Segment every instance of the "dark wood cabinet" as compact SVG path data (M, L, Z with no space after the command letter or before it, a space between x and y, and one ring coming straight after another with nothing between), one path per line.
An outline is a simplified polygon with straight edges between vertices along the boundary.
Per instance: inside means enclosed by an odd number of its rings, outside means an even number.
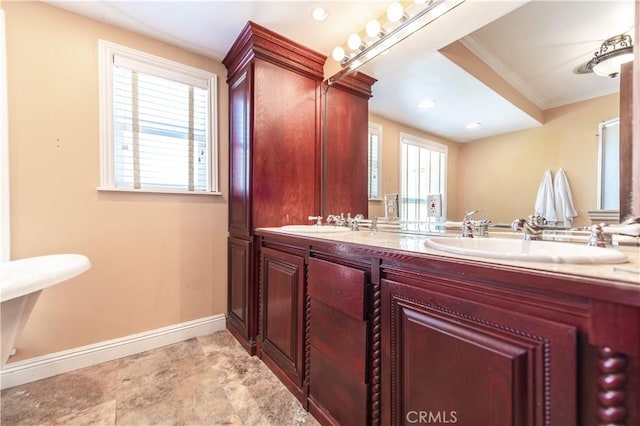
M261 346L260 351L261 357L299 399L303 401L304 358L305 306L305 261L303 257L267 248L263 248L261 252L261 319L260 336Z
M289 388L295 381L294 393L321 424L364 425L435 424L479 425L552 426L638 425L640 396L640 300L637 287L594 278L415 253L400 249L382 248L326 238L257 230L262 258L262 308L263 357Z
M251 284L253 280L253 244L251 240L231 237L228 240L228 307L227 322L228 328L249 352L255 343L255 320L255 309L251 304L255 301L254 289Z
M308 292L310 301L309 329L310 365L308 398L310 411L325 424L362 425L367 424L368 408L368 384L367 361L368 352L366 310L366 273L359 269L314 258L309 258Z
M383 280L382 287L383 406L388 408L384 413L383 424L413 424L426 421L464 425L575 425L577 420L576 385L577 336L576 327L548 321L428 290L428 281L420 288Z
M374 80L362 74L347 77L330 90L332 95L324 97L326 86L323 82L325 56L249 21L223 60L228 72L229 98L229 237L252 242L255 228L309 223L309 217L323 214L328 192L335 212L367 213L367 156L368 102ZM255 354L258 346L257 282L258 272L254 270L240 270L239 264L255 269L256 260L241 262L237 253L239 241L235 241L234 252L229 251L229 328L251 354ZM249 244L249 257L257 260L258 252ZM248 298L242 313L239 309L239 297ZM323 182L331 182L327 188Z
M309 215L317 215L320 211L320 105L325 56L278 35L250 21L238 37L223 61L228 71L230 144L229 177L229 235L235 241L229 252L229 315L228 328L252 354L256 354L257 322L257 272L251 269L258 262L250 261L242 262L239 256L239 238L246 241L249 259L257 259L257 253L252 249L253 229L260 227L307 223ZM246 298L245 311L240 312L240 298ZM241 264L250 269L241 270Z
M324 167L325 215L332 214L350 213L354 216L361 213L368 217L368 148L367 144L368 134L368 102L372 95L372 87L376 80L360 72L345 77L330 87L326 92L326 107L327 133L325 149L326 153L326 162Z

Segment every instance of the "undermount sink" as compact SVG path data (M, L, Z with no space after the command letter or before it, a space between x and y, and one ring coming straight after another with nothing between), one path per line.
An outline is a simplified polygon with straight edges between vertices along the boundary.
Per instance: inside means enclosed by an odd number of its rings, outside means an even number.
M316 225L286 225L281 227L281 230L290 232L313 233L342 233L349 232L352 230L347 227L342 227L326 225L322 226Z
M425 245L430 248L446 252L462 255L504 260L538 262L584 264L608 264L623 263L628 261L627 257L622 253L614 249L594 247L561 242L539 241L528 241L521 239L491 238L457 238L435 237L425 241Z

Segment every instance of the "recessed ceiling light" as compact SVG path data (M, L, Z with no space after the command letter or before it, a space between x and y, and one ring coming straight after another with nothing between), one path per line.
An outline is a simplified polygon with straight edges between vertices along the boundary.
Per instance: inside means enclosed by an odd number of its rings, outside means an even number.
M418 102L418 107L422 109L424 109L433 108L436 104L436 102L432 100L424 100L419 103Z
M323 21L328 17L328 13L325 9L321 7L317 7L312 10L312 16L314 20L319 21Z
M477 128L481 126L481 123L479 122L468 122L465 127L468 129L472 129Z

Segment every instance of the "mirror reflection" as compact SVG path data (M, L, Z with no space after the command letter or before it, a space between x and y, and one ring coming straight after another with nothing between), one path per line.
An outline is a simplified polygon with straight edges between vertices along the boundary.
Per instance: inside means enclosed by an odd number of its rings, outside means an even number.
M377 79L369 105L370 123L369 157L379 154L377 162L370 162L370 173L375 177L370 184L369 217L385 217L384 194L399 194L401 217L410 220L428 220L437 212L439 220L460 221L467 212L481 210L494 224L509 223L515 218L533 214L549 171L553 181L564 173L575 215L560 213L557 223L578 227L591 224L588 212L599 209L598 170L599 126L619 116L620 94L619 78L602 77L585 71L584 67L605 40L616 34L633 34L634 1L496 2L492 13L479 13L478 2L467 2L395 46L388 54L376 58L361 68L362 72ZM433 200L442 202L438 210L433 210Z

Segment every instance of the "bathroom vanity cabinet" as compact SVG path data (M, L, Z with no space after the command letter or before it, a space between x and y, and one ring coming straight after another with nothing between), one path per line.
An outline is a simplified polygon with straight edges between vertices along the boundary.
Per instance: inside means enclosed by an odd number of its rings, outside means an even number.
M639 410L640 336L640 288L636 285L604 279L496 263L408 250L403 248L353 242L348 238L293 234L266 229L255 232L260 259L258 340L263 342L259 354L322 424L362 424L383 425L424 423L470 425L569 425L640 424Z

